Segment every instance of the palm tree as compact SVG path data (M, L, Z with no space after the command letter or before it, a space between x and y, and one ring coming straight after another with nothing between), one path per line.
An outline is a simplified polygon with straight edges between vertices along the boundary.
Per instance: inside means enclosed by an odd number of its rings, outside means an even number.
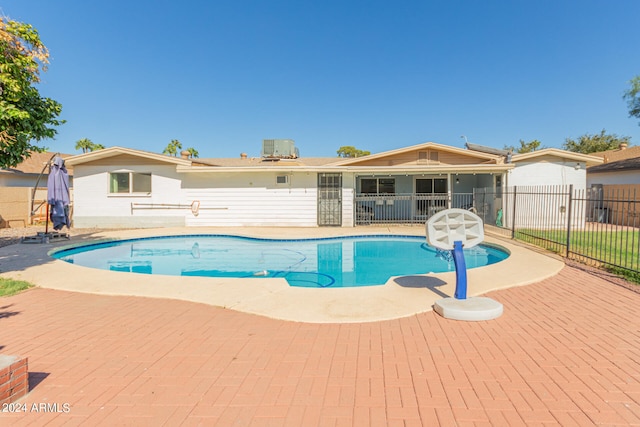
M182 148L182 144L177 139L173 139L167 146L163 151L163 154L177 156L178 150Z
M88 138L84 138L77 141L75 147L76 150L82 149L82 152L85 153L88 151L93 151L93 148L95 144L90 140Z
M190 158L197 158L199 157L199 153L198 152L195 148L191 147L192 148L187 148L187 150L190 154Z

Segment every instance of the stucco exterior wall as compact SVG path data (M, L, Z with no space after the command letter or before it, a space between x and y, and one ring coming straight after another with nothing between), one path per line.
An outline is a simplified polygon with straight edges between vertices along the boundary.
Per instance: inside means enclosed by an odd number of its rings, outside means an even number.
M640 170L630 170L628 171L594 173L587 173L587 187L590 187L594 184L612 185L625 184L640 184Z
M74 193L76 203L74 207L73 224L76 228L100 227L113 228L134 227L139 228L165 226L183 226L185 222L184 217L189 210L153 208L149 209L132 209L132 203L139 203L159 205L164 204L185 204L184 194L181 185L181 177L176 173L174 165L128 165L124 168L119 166L108 167L97 165L79 165L75 168ZM128 171L152 174L151 195L109 194L109 172L121 172Z
M573 185L575 189L582 189L586 188L586 168L584 162L566 161L543 161L541 162L521 162L517 163L515 168L508 173L508 180L507 184L509 187L518 186L559 185Z

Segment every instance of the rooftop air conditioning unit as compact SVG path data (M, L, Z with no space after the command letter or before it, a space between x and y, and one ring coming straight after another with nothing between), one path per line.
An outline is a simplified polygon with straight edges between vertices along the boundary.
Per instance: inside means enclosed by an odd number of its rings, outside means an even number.
M295 158L299 157L299 151L295 146L295 142L290 139L264 139L263 142L261 157L266 158Z

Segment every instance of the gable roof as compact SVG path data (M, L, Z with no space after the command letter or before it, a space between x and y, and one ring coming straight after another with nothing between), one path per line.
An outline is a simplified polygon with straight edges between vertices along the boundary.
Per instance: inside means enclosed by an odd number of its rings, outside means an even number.
M528 160L535 160L540 157L547 156L557 157L562 159L579 162L584 162L588 166L597 165L603 162L602 158L596 156L579 153L553 148L545 148L547 149L538 150L527 153L519 154L514 154L512 157L512 162L515 163Z
M613 162L604 163L600 165L589 167L587 170L588 173L597 173L612 172L625 171L640 170L640 156L636 157L630 158L617 161Z
M605 163L608 162L613 162L621 160L634 158L636 157L640 157L640 146L634 146L626 148L617 148L617 149L598 152L590 153L595 156L602 157Z
M191 165L193 161L171 156L145 151L115 146L70 157L65 160L66 164L73 166L120 155L128 155L164 163L187 166Z
M31 152L30 157L27 158L22 162L13 168L4 168L0 169L0 173L7 173L19 175L38 175L44 171L45 175L49 170L44 170L49 161L57 154L64 159L69 175L72 175L72 170L69 168L66 160L73 155L51 152Z
M350 158L336 162L334 165L339 166L355 166L359 163L362 163L370 160L390 157L409 152L414 151L426 150L430 149L454 153L466 156L477 158L483 160L492 160L498 163L502 157L497 155L491 154L444 145L432 142L423 143L398 149L391 150L375 154L354 158Z

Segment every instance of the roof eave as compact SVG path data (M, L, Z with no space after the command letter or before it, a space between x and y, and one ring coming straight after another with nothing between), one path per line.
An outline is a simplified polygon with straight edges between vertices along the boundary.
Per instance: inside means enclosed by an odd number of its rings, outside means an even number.
M391 150L366 156L346 159L333 164L337 166L343 166L352 165L355 163L383 158L411 151L432 148L440 150L469 156L471 157L498 161L502 156L462 149L463 148L453 147L432 142L427 142L399 149Z
M185 159L149 152L116 146L77 155L65 159L65 163L70 166L73 166L119 155L125 154L166 163L184 166L191 165L191 161Z
M285 166L287 165L264 167L257 166L251 167L227 167L205 166L186 166L178 165L176 169L178 173L252 173L275 172L291 172L295 171L304 172L330 172L383 173L396 174L413 173L423 173L427 174L436 173L459 172L484 172L488 173L493 172L503 172L514 168L514 164L475 164L473 165L403 166L405 167L391 166L339 166L335 165L317 166Z
M513 163L529 160L548 155L549 156L553 156L574 161L584 162L588 166L597 165L603 163L603 159L597 156L590 155L552 148L544 149L522 154L514 154L512 158Z

